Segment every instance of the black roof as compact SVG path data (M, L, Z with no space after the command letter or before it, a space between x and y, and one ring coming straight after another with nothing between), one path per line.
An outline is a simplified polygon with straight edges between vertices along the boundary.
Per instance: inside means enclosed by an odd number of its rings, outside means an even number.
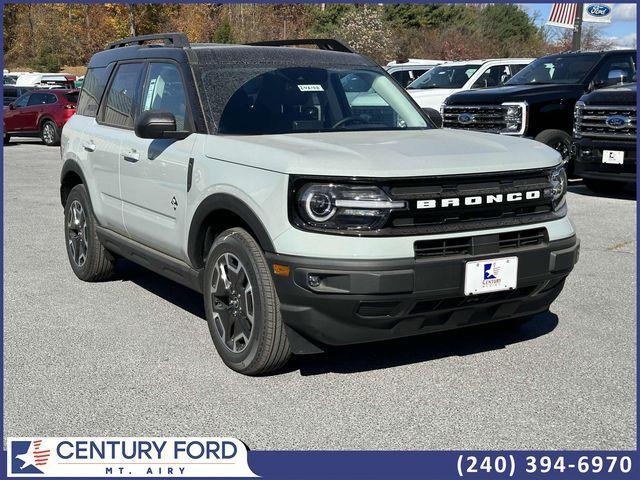
M346 65L377 66L376 63L359 54L342 42L332 39L307 39L267 41L244 45L236 44L196 43L190 44L183 33L167 33L126 38L109 44L106 49L95 54L89 62L89 68L102 67L116 61L142 59L172 59L180 63L185 62L196 63L206 58L209 62L214 59L219 64L265 64L272 63L279 64L300 62L304 64L331 65ZM318 48L293 48L301 45L312 45ZM286 57L289 61L283 61Z
M569 51L546 55L540 58L554 57L559 56L573 56L594 55L598 55L602 57L611 55L616 54L636 54L636 49L617 49L615 50L586 51Z

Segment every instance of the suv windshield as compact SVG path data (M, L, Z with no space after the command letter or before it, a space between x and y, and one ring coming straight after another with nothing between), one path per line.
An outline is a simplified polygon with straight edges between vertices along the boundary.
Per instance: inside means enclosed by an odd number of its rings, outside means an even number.
M547 84L580 84L584 82L586 76L593 68L601 57L597 54L583 54L579 55L565 55L551 56L538 59L530 64L506 82L506 85Z
M411 83L407 88L410 89L423 89L446 88L462 88L469 79L478 69L481 65L470 64L466 65L448 66L444 65L435 67Z
M278 68L254 76L234 92L226 104L221 116L218 129L219 133L246 135L279 134L308 132L423 129L431 127L420 112L397 85L382 72L374 69L328 68Z

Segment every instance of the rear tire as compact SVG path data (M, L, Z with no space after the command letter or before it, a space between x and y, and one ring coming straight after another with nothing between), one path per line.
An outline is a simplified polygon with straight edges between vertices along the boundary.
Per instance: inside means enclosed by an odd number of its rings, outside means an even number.
M260 247L251 235L242 228L231 228L221 233L216 239L210 250L206 263L203 286L206 316L214 345L225 364L235 371L247 375L261 375L277 370L286 364L291 356L291 350L281 317L279 301L266 259Z
M40 136L45 145L50 146L56 146L60 145L60 135L57 127L55 123L50 120L46 120L42 125L41 129Z
M573 169L574 171L573 162L571 156L571 149L572 141L571 136L564 131L555 129L551 129L540 132L535 138L535 140L545 144L553 148L560 153L564 162L566 162L566 170L568 176L573 177Z
M92 282L108 279L114 273L116 260L114 256L104 248L97 235L96 228L97 224L88 199L88 195L84 185L80 184L75 186L68 195L65 207L65 241L70 265L76 276L83 281Z

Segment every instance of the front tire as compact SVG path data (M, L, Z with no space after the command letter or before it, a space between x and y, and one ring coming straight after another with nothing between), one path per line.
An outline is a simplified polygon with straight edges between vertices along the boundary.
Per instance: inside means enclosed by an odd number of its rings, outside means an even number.
M221 233L216 239L210 250L205 267L204 288L205 310L210 332L215 346L224 363L232 369L246 375L260 375L280 369L290 359L291 351L280 312L279 302L269 270L268 264L260 247L251 235L242 228L231 228Z
M60 135L57 127L55 123L50 120L46 120L42 125L40 135L43 142L48 146L55 146L60 145Z
M70 265L76 276L83 281L92 282L108 279L114 273L116 261L114 256L104 248L97 235L96 227L97 223L90 206L89 197L84 185L80 184L75 186L68 195L65 207L65 241Z
M558 151L561 155L563 160L566 164L567 175L571 177L573 176L573 163L571 157L571 147L572 141L571 136L564 131L555 129L552 129L543 131L536 136L535 140L545 144Z

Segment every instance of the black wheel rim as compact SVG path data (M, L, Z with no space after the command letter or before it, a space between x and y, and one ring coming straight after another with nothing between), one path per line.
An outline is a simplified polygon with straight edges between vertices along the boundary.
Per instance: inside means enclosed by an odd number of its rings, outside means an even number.
M82 267L86 263L88 249L87 232L87 225L85 212L82 205L78 200L74 200L70 205L67 222L68 240L68 245L71 259L78 267Z
M211 285L211 300L213 311L212 317L215 331L227 349L233 353L241 353L246 349L251 339L255 315L254 290L245 268L237 256L231 253L223 253L216 260Z
M565 162L569 160L570 149L570 145L567 141L563 140L558 140L558 141L554 143L550 146L560 153L562 158Z

